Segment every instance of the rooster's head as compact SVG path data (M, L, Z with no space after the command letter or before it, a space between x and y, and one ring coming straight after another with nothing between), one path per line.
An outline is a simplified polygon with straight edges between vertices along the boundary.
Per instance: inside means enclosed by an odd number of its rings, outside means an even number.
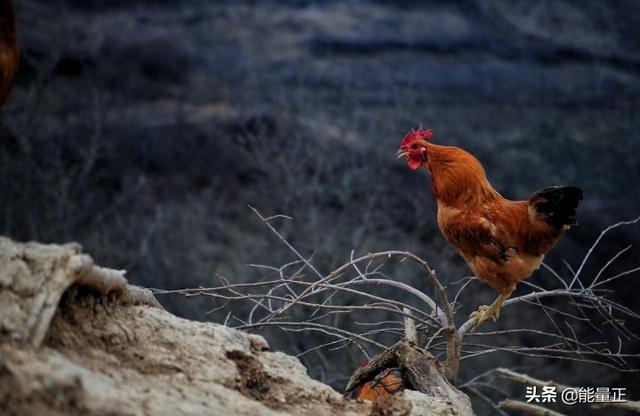
M421 125L417 130L411 129L403 138L397 156L398 158L406 157L409 167L414 170L418 168L427 161L427 145L432 136L432 130L424 130Z

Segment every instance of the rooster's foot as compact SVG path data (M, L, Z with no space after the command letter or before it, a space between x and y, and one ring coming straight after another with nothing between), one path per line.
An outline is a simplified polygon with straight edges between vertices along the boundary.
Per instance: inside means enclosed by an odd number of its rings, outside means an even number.
M485 321L490 320L494 322L499 318L500 308L493 308L489 306L485 305L481 305L478 310L470 314L470 318L476 318L477 320L475 326L474 324L474 329L480 327Z

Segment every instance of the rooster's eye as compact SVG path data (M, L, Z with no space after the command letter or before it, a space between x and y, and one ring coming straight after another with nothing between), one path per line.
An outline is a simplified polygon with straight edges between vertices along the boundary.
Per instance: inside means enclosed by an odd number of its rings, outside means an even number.
M416 149L418 148L418 144L416 143L411 146L412 149Z

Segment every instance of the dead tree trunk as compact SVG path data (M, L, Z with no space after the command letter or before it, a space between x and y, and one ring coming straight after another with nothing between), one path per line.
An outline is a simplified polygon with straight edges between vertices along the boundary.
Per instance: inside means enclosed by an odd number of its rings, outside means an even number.
M375 379L376 375L381 374L390 369L398 369L401 374L406 395L412 390L422 392L431 403L430 408L434 410L435 414L452 414L464 416L474 415L469 398L450 383L444 375L445 371L432 354L418 347L414 343L407 340L402 340L392 346L382 353L371 360L366 367L359 368L352 375L346 387L346 393L352 392L363 384Z

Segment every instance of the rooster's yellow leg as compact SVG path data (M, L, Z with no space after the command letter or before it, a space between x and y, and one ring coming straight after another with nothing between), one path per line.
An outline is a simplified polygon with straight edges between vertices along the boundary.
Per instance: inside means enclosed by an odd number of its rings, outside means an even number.
M471 313L470 318L478 318L473 328L476 329L482 325L486 321L490 319L495 322L499 318L500 310L503 304L510 296L512 292L509 292L500 294L498 298L489 306L485 305L480 306L477 311Z

